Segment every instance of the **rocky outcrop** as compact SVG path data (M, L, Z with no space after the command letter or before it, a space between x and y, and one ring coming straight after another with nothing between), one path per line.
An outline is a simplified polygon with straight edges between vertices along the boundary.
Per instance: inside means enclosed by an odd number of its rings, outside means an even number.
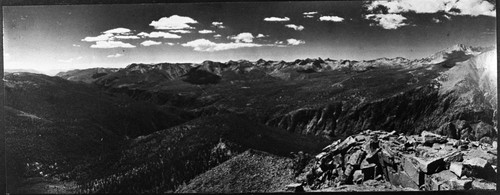
M496 151L496 144L492 145L475 141L460 140L449 138L425 131L420 135L404 136L395 132L373 131L367 130L358 134L350 136L342 141L338 140L327 146L306 168L304 173L297 177L297 181L303 184L307 189L316 190L332 188L336 188L369 182L376 180L388 182L395 186L417 190L430 190L434 191L453 190L484 189L490 190L496 188L495 180L497 171L496 164L491 164L492 159L496 159L496 154L492 156L484 155L474 156L475 150L488 151Z

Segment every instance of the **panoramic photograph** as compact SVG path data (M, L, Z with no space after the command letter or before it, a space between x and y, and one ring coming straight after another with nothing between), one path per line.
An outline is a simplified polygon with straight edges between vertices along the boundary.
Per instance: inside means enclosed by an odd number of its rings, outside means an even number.
M498 189L497 155L498 129L496 0L373 0L369 1L178 2L168 3L3 5L3 67L6 180L7 193L18 194L167 193L231 193L409 191L455 191L493 194Z

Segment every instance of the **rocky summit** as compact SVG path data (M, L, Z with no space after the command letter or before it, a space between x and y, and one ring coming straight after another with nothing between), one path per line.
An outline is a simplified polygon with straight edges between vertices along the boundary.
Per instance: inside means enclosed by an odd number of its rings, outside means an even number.
M369 190L418 190L435 191L458 190L496 190L497 160L497 141L493 141L492 144L452 138L424 131L419 135L407 136L393 132L366 130L358 134L350 136L343 140L338 140L327 146L309 162L303 173L296 179L298 183L293 183L287 186L297 191L350 191Z

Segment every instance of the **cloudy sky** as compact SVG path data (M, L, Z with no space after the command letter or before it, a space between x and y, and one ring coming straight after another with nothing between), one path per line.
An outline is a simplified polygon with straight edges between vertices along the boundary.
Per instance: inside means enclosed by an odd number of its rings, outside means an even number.
M160 4L56 5L32 6L3 6L5 69L33 69L41 71L96 67L123 67L132 63L182 62L201 62L205 60L223 61L244 59L251 60L263 59L292 61L299 58L368 59L383 57L392 57L421 58L458 43L476 46L491 46L496 44L496 6L494 1L474 0L394 0L396 1L284 2L192 3Z

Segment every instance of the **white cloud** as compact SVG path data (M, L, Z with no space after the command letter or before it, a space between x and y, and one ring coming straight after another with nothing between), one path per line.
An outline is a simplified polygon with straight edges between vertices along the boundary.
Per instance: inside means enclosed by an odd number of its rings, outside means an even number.
M176 45L174 44L176 43L166 42L168 43L164 43L170 46Z
M305 26L292 24L291 24L284 25L288 28L291 28L297 31L301 31L305 28L303 27Z
M82 47L80 45L76 44L72 44L72 46L77 47Z
M304 18L314 18L314 15L304 15Z
M149 35L150 34L145 32L141 32L136 35L143 37L148 37Z
M241 42L249 43L253 42L254 37L251 33L247 32L242 32L244 33L239 33L238 35L234 36L229 36L228 39L236 40L234 41L238 43Z
M213 36L215 37L213 38L218 38L223 37L219 34L217 34Z
M270 35L259 34L255 37L258 38L270 37L268 36Z
M399 0L383 1L377 0L365 5L369 11L373 11L376 8L380 6L386 7L389 13L403 13L412 11L418 13L434 13L442 11L449 14L458 15L465 15L476 16L483 15L487 16L496 17L496 10L495 5L485 0L421 0L417 1L411 0ZM455 12L454 10L459 10L459 12Z
M344 21L344 18L337 16L322 16L318 19L321 21L329 21L336 22L340 22Z
M169 32L173 33L177 33L184 34L191 33L191 31L187 30L170 30Z
M123 56L123 54L117 53L115 54L106 56L109 58L117 58Z
M305 41L301 40L293 39L287 39L287 43L290 45L296 45L305 44Z
M124 34L132 32L130 31L132 30L125 28L121 28L122 27L118 28L112 29L102 32L105 34Z
M204 29L204 30L197 31L201 34L207 34L214 33L216 32L212 30L208 30Z
M224 27L223 22L215 22L217 21L213 22L212 21L212 25L218 28L225 28L225 25Z
M303 15L314 15L318 13L319 12L314 11L312 12L304 12Z
M232 49L242 48L249 47L259 47L264 46L264 45L252 43L230 42L232 43L215 43L210 41L206 39L198 39L186 43L181 46L188 47L192 47L196 51L210 52L227 50Z
M399 14L368 14L367 16L366 14L366 19L370 19L375 21L379 24L376 25L380 26L385 29L396 29L402 26L404 26L409 25L403 22L403 21L407 19L403 16Z
M281 22L290 21L290 18L286 17L281 18L277 17L268 17L263 19L265 20L263 21L276 22Z
M114 37L114 38L121 39L139 39L139 37L134 35L117 35L115 36Z
M461 12L456 14L461 15L467 15L476 16L483 15L487 16L496 17L496 6L487 1L483 0L484 1L478 0L460 0L455 3L454 8L459 9L460 11Z
M125 43L120 41L97 41L95 44L90 46L92 48L134 48L137 47L129 43Z
M160 44L162 43L160 42L149 40L145 40L147 41L143 41L142 43L139 43L144 46L161 45Z
M111 34L101 34L101 35L94 37L86 37L80 41L90 42L103 41L107 41L111 39L112 39L113 35Z
M138 35L142 37L157 38L162 38L177 39L182 37L179 35L166 32L160 32L156 31L156 32L147 33L143 32L139 33Z
M156 29L172 30L177 29L190 29L194 28L189 25L190 24L194 24L198 23L197 21L189 17L174 15L173 15L169 17L164 17L160 18L158 21L152 21L149 26L153 26Z
M68 63L78 60L82 59L84 57L80 56L79 57L67 59L68 60L58 60L59 62Z

